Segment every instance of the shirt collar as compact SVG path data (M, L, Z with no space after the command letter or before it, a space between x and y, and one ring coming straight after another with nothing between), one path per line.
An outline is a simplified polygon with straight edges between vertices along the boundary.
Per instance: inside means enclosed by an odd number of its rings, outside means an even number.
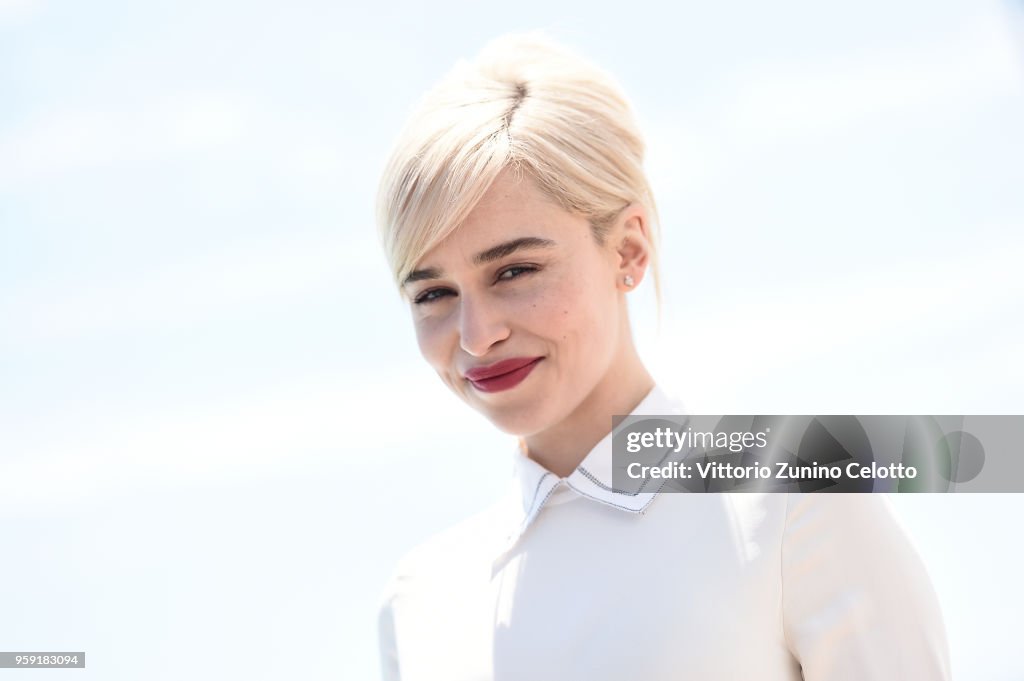
M514 453L513 476L513 528L507 539L514 542L532 523L543 508L581 496L620 510L633 513L642 513L657 494L660 486L653 482L638 492L615 489L613 481L612 442L616 431L610 431L594 447L568 477L561 478L527 456L524 443L520 440ZM659 386L655 386L629 415L664 415L684 413L681 404L667 395Z

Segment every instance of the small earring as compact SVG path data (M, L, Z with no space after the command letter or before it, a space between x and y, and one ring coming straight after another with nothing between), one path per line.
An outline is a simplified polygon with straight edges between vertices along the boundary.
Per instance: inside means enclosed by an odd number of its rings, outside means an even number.
M632 276L627 274L624 278L624 283L626 287L632 288L634 285L634 280Z

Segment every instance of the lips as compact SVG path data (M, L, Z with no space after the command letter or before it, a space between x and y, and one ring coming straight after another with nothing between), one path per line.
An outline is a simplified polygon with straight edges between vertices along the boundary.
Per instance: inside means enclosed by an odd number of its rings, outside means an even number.
M518 384L528 376L543 357L519 357L500 361L493 364L468 370L465 374L466 379L477 389L483 392L496 392L510 389Z

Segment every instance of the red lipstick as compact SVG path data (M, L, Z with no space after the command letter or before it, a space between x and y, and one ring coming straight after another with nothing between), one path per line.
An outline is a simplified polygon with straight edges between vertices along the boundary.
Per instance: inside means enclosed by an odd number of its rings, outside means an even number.
M466 379L478 390L485 392L497 392L511 389L524 380L543 357L519 357L500 361L490 365L473 368L465 372Z

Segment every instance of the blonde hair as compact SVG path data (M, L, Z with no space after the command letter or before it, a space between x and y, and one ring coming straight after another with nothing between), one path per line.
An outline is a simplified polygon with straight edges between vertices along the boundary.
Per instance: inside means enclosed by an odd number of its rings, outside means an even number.
M647 208L652 270L656 295L660 301L660 281L657 264L657 213L654 198L642 167L645 147L627 99L611 76L538 31L500 36L487 44L472 62L462 60L436 85L425 94L396 141L380 181L377 203L378 233L399 288L421 257L458 228L504 168L529 172L543 193L567 210L587 218L598 243L603 243L608 230L623 208L637 201Z

